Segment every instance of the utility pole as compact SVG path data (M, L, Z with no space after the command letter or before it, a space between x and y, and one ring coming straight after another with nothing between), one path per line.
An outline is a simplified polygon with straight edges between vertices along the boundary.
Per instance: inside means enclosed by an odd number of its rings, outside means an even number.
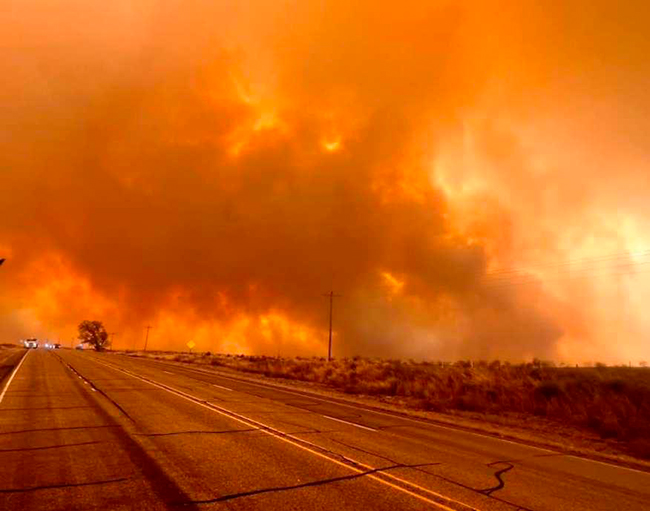
M147 351L147 346L149 334L150 329L153 328L152 326L148 325L146 327L146 335L145 342L144 351Z
M329 336L328 357L328 361L331 361L332 357L332 337L333 315L333 299L336 297L340 297L343 295L336 294L332 291L322 296L329 297Z

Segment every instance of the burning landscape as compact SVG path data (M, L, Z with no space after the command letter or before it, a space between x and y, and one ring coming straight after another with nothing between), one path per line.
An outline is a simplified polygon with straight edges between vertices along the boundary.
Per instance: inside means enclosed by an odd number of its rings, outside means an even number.
M0 509L228 509L446 510L643 510L650 501L650 75L650 5L646 2L567 1L197 0L4 0L0 11Z
M327 350L328 308L323 292L344 295L334 303L334 355L456 360L460 358L625 363L647 360L650 241L648 237L648 43L641 17L625 6L612 10L607 2L570 2L571 6L539 7L530 2L506 2L495 9L482 3L408 2L397 9L389 2L241 2L120 1L112 2L35 1L11 3L2 23L2 102L0 245L12 268L4 271L0 313L3 339L32 335L70 340L80 319L99 318L118 334L113 342L117 348L142 348L145 325L153 324L152 343L157 349L183 349L190 339L202 350L252 354L321 355Z

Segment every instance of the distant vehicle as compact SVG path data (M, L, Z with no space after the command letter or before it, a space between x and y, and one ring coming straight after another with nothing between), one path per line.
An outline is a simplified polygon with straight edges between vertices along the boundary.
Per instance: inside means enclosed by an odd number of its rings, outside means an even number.
M78 344L75 348L75 349L80 350L84 350L84 348L83 344Z
M55 349L59 349L61 348L61 344L59 343L55 343L51 346Z
M30 339L25 339L23 342L25 348L30 349L35 349L39 347L39 343L38 339L34 338L28 338Z

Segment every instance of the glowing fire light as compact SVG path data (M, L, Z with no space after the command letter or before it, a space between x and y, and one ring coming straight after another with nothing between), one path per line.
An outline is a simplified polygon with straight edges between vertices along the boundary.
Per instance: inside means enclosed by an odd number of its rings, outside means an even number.
M325 140L322 142L322 146L324 150L331 153L336 152L341 148L341 140L339 139L335 139L331 140Z
M386 284L392 294L397 294L401 293L405 285L405 281L399 279L390 273L388 272L381 272L381 275L385 284Z

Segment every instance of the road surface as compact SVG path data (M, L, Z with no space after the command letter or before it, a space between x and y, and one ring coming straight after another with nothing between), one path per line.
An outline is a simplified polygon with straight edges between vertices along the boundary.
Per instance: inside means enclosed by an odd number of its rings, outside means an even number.
M4 394L0 402L0 509L93 510L117 509L366 510L524 510L547 511L580 510L650 510L650 473L615 466L341 403L193 368L110 354L40 349L28 351L18 367L0 385Z

